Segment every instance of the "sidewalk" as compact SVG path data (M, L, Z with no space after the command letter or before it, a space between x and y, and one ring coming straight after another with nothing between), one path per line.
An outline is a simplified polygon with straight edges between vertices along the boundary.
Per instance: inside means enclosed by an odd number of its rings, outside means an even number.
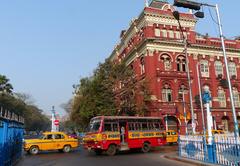
M172 153L170 154L162 156L167 159L178 161L186 163L195 165L200 166L217 166L216 164L212 164L196 160L186 158L180 157L179 157L177 153Z

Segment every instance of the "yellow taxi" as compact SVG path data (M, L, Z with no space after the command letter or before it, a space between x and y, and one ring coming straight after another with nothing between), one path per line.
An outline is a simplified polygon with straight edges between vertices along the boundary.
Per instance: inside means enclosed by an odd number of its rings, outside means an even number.
M212 130L212 134L225 134L227 133L223 130Z
M71 151L72 148L77 148L78 146L78 140L74 138L70 138L69 136L62 132L44 132L40 137L39 139L28 139L24 140L24 150L29 153L34 155L39 153L39 151L40 151L59 150L59 151L67 153Z
M167 143L171 144L170 145L174 143L177 143L178 141L178 135L176 131L172 130L167 130L166 133L166 137Z

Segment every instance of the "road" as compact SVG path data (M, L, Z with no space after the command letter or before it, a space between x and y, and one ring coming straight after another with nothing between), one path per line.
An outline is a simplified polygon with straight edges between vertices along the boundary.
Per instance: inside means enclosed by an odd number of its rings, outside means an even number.
M19 162L17 166L79 166L77 165L86 166L161 166L159 165L168 166L187 166L188 164L182 162L176 161L171 160L164 158L164 155L168 155L176 153L177 146L166 146L153 150L149 153L133 152L126 152L118 154L114 156L108 156L104 154L98 156L94 153L90 153L84 149L80 148L70 153L46 152L42 152L39 154L34 156L26 154L24 155L23 159Z

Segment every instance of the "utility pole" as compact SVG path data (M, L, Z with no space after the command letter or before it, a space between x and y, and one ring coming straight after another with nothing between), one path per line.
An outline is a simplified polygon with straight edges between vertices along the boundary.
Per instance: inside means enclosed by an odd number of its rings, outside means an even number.
M183 100L183 107L184 115L185 129L185 134L188 135L187 124L187 116L186 109L185 96L185 87L184 86L180 89L182 90Z
M178 11L174 11L173 14L174 17L177 21L179 25L180 30L182 34L184 46L184 53L186 60L186 68L188 83L189 91L190 103L191 117L192 133L193 134L195 134L195 127L196 127L195 123L195 119L193 107L192 94L191 79L190 75L189 62L187 50L188 46L189 42L188 44L187 36L184 35L181 24L180 23L180 16Z
M235 108L233 95L232 91L232 87L230 77L228 65L228 63L225 46L223 33L222 30L222 26L219 12L218 5L212 5L205 3L200 3L188 0L174 0L174 5L178 7L182 7L195 10L200 10L201 8L201 6L206 6L214 8L216 11L218 23L217 23L219 30L220 39L221 41L223 54L225 66L226 66L226 70L228 85L230 94L230 98L232 110L234 125L234 134L236 141L238 136L239 138L238 120L237 122L236 112ZM202 16L199 18L203 18L204 16L203 12L198 12L193 15L197 16ZM200 13L202 14L199 14Z

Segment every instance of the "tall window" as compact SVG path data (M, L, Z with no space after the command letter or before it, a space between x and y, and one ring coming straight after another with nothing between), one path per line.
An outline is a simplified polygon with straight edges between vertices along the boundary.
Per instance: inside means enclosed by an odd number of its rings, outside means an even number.
M155 35L156 37L160 37L160 29L159 28L155 28Z
M181 55L177 57L177 71L180 71L185 72L186 70L186 60L184 56Z
M187 89L185 85L183 84L179 87L178 94L178 100L181 101L186 101L186 97L188 96L186 96L187 92Z
M226 98L225 93L223 89L224 88L219 87L218 92L218 96L219 106L222 107L226 107Z
M141 57L140 60L140 68L141 74L144 74L145 72L145 62L143 57Z
M206 60L201 60L200 63L200 67L201 75L204 77L209 77L209 68L208 61Z
M171 102L172 100L172 92L171 87L167 84L165 84L162 90L162 100L165 102Z
M214 65L215 65L215 73L217 77L220 75L224 76L223 75L223 66L221 61L216 61Z
M169 35L169 38L174 38L174 32L172 31L168 31Z
M166 38L167 36L167 31L165 30L160 31L162 32L162 37Z
M236 65L234 62L230 62L228 65L229 67L229 71L230 77L235 76L233 75L237 76Z
M175 35L177 39L180 39L181 38L180 33L181 32L175 32Z
M240 107L239 94L238 90L236 89L238 88L233 87L233 95L234 103L235 107Z
M172 66L171 63L171 59L169 55L165 54L160 57L162 58L160 58L164 65L164 69L167 71L171 70Z

